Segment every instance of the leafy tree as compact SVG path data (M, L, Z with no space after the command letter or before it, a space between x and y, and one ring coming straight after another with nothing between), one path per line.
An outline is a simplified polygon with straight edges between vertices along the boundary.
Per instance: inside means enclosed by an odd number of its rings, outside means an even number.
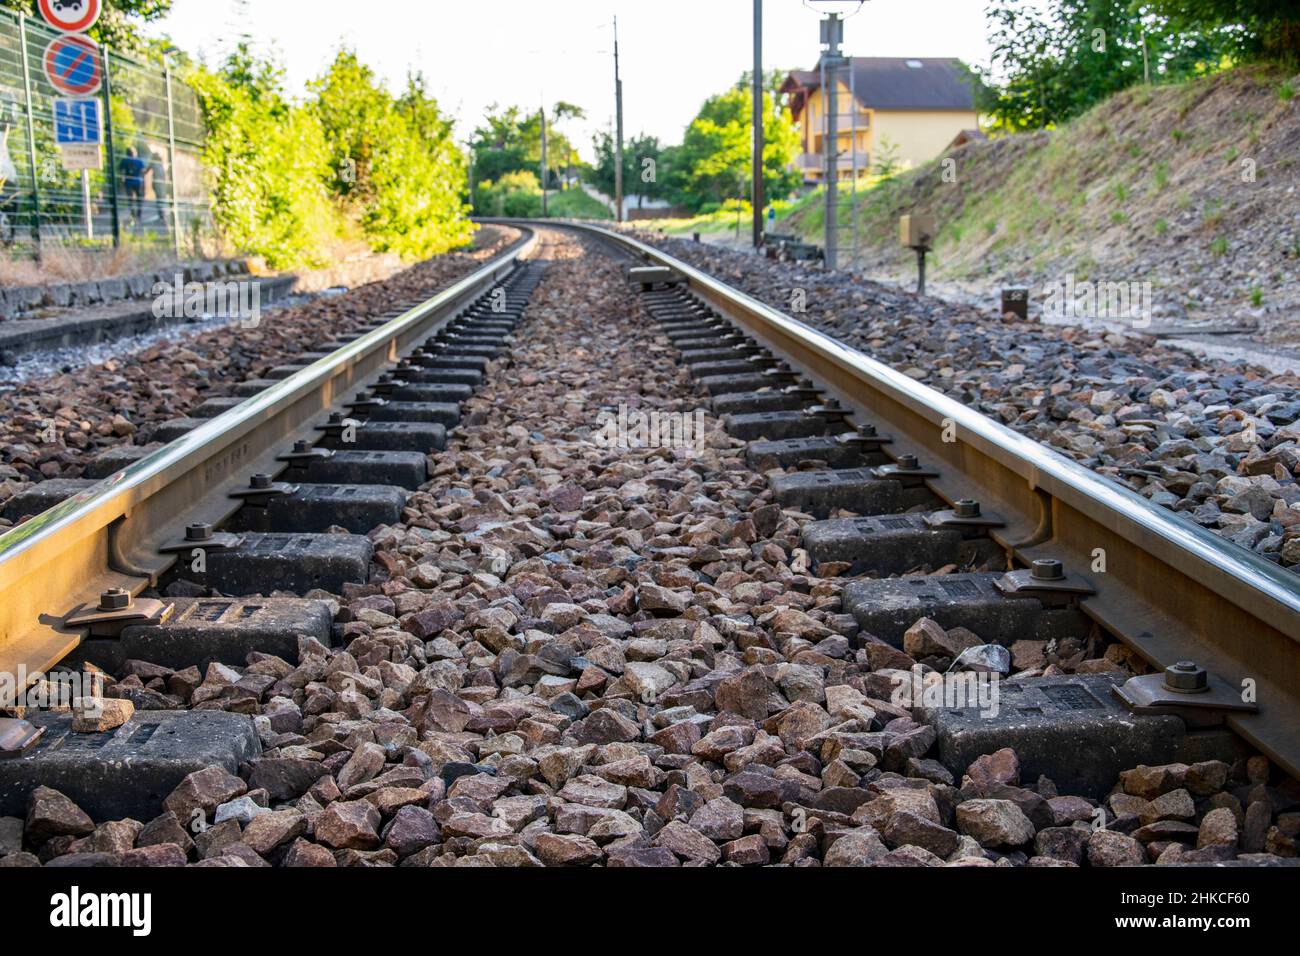
M643 134L632 139L625 154L631 160L633 167L632 176L625 180L625 190L636 195L640 201L649 200L653 201L669 199L671 194L670 184L673 168L678 159L677 148L663 146L657 137Z
M608 197L614 197L616 190L616 179L615 174L617 163L614 136L611 132L603 131L594 136L593 143L596 160L587 177L592 186ZM625 141L623 159L623 175L625 190L630 192L636 176L636 158L629 146Z
M1293 0L1153 0L1152 7L1160 15L1166 18L1174 28L1185 31L1223 31L1238 56L1248 59L1270 59L1292 67L1300 63L1300 6Z
M282 72L271 62L254 56L246 37L218 70L199 69L190 76L209 130L204 153L217 227L231 246L260 255L276 268L321 263L330 245L340 238L363 238L375 250L396 252L408 258L425 257L465 243L473 233L462 206L467 164L452 140L451 125L428 95L422 76L410 76L402 96L394 98L352 53L342 50L324 76L310 84L311 101L301 106L286 97Z
M480 185L477 210L484 215L500 217L525 218L536 218L541 216L541 188L537 173L524 170L504 174L498 181L487 181Z
M284 95L282 73L268 62L256 60L246 42L241 42L219 70L200 69L189 77L209 130L204 149L215 223L226 241L236 248L262 255L274 269L321 262L320 251L343 232L344 221L330 201L326 183L330 175L328 142L315 116L291 104Z
M736 87L707 99L688 128L670 173L670 182L683 203L696 210L709 203L724 203L728 198L749 197L752 148L752 94L749 84L743 81ZM798 185L798 175L790 168L798 147L798 135L787 109L777 105L773 93L764 92L764 120L765 146L763 156L765 194L772 198L789 194Z
M626 195L638 197L638 201L668 199L672 196L671 171L677 157L677 148L663 145L657 137L643 133L624 143L624 190ZM616 190L615 174L616 162L614 138L608 131L597 134L593 141L597 160L588 177L588 181L605 196L614 197Z
M560 100L553 107L548 119L548 168L552 180L560 178L577 166L575 146L558 127L569 119L585 119L587 115L585 110L573 104Z
M977 109L992 117L996 127L1011 131L1041 128L1069 120L1116 92L1145 79L1181 79L1217 65L1234 43L1232 28L1216 26L1191 32L1179 27L1157 9L1160 4L1135 0L1052 0L1044 9L1030 0L1001 0L987 11L993 48L993 70L973 71L980 81L975 88Z
M541 160L541 121L540 108L526 111L517 106L502 107L494 103L474 133L471 142L475 183L498 181L508 173L530 171L539 173ZM568 168L575 152L572 141L557 127L568 119L585 117L585 112L579 107L561 100L548 111L547 119L549 188L553 188L560 173Z
M409 256L431 256L463 243L473 232L464 217L462 203L467 174L466 163L455 146L450 122L442 116L435 101L429 97L422 76L410 76L403 96L396 100L352 51L341 50L327 72L308 86L314 98L310 108L327 140L330 171L327 180L332 192L346 202L351 213L357 217L373 248Z

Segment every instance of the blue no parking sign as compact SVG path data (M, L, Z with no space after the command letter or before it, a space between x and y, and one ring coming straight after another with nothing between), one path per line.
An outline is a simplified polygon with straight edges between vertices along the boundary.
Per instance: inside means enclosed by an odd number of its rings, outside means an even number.
M87 37L75 34L68 34L53 39L47 47L43 59L47 78L58 92L68 96L81 97L93 95L100 89L102 74L98 45Z
M56 99L54 103L54 118L56 141L59 145L100 145L102 134L100 119L100 102L95 99Z

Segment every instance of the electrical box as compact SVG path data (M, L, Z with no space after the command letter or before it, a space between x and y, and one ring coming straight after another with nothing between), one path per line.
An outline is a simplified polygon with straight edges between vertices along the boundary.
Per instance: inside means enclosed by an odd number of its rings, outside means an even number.
M904 247L931 249L934 240L936 229L934 217L926 215L905 215L900 218L900 242Z
M643 291L648 291L657 285L675 286L685 283L685 278L673 270L663 266L643 266L630 268L626 271L628 278L631 283L640 285Z

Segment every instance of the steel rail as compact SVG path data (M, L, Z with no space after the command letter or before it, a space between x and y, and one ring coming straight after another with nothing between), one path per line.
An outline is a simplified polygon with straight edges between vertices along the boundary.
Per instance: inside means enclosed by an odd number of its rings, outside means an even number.
M1300 576L1188 521L935 390L663 252L623 234L587 224L565 222L564 226L607 241L683 276L691 290L855 412L855 420L892 436L891 454L914 453L941 474L928 485L947 502L975 497L1007 522L993 537L1020 563L1046 557L1059 558L1098 590L1080 605L1098 623L1158 669L1182 660L1193 660L1235 686L1254 690L1259 713L1227 716L1228 726L1297 777L1300 771Z
M50 668L78 645L86 632L64 627L62 618L82 604L94 605L104 590L119 586L136 595L152 585L178 558L158 552L163 544L184 537L184 525L197 520L219 525L241 505L230 493L246 486L252 473L279 474L286 466L276 459L299 440L318 441L320 417L424 341L463 308L493 286L536 246L536 233L524 226L524 235L494 259L446 289L338 350L39 516L0 536L0 672L17 685Z

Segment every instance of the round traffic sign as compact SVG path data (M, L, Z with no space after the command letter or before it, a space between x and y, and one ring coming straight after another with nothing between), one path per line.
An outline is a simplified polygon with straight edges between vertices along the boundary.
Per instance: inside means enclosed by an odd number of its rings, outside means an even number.
M68 35L55 38L47 47L44 56L44 64L47 77L56 90L68 96L86 96L96 93L101 87L102 75L98 47L92 40L80 35Z
M46 22L57 29L72 33L84 32L96 23L101 13L101 0L39 0L39 9Z

